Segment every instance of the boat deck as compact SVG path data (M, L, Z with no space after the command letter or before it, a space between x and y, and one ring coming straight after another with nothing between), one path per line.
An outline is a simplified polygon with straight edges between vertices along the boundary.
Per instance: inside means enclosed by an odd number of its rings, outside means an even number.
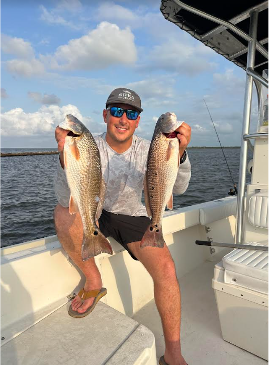
M181 333L182 353L189 365L266 365L266 361L223 340L221 332L214 292L212 288L212 280L214 273L214 265L220 260L213 262L207 261L190 273L184 276L179 280L181 291L182 314ZM150 329L154 334L156 341L157 358L163 355L165 349L161 323L157 309L153 300L149 303L133 316L133 319Z
M155 335L157 361L164 352L164 341L160 319L153 299L134 315L132 319L109 307L100 301L92 314L80 320L69 317L67 313L68 304L64 305L7 343L2 346L1 360L7 365L58 364L63 363L73 365L77 363L96 365L106 364L111 365L128 363L123 359L130 351L130 347L126 349L123 344L135 330L150 331L148 336L151 343L151 332ZM189 365L266 365L266 361L223 340L221 334L217 308L213 289L211 285L214 272L214 265L220 258L214 262L207 261L179 279L181 289L182 301L182 316L181 337L183 354ZM144 341L141 347L145 346L145 339L139 331L137 338ZM141 342L136 339L136 351L142 351L137 344Z

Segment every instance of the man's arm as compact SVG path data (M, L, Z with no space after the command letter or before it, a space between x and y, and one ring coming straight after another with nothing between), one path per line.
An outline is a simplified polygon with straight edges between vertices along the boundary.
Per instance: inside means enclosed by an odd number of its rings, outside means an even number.
M174 183L173 192L175 194L182 194L187 190L191 176L191 165L187 154L185 162L181 163L179 167L178 173L175 184Z
M173 189L173 193L178 194L182 194L187 190L191 176L191 167L188 155L186 155L186 159L182 164L180 159L180 164L178 173L175 184ZM182 159L184 155L191 138L191 128L187 123L183 122L180 127L176 130L178 132L177 137L179 140L180 145L179 150Z

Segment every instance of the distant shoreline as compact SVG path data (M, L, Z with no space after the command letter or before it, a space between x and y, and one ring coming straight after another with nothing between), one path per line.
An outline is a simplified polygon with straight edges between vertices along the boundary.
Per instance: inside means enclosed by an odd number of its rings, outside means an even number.
M35 148L31 148L23 147L25 148L11 147L4 147L6 148L1 148L1 152L3 150L35 150ZM221 147L219 146L189 146L186 148L191 149L195 148L198 149L202 149L209 148L220 149ZM49 148L44 147L46 148L40 148L38 152L47 152L45 151L52 152L58 152L58 151L48 147ZM223 149L224 148L241 148L241 146L222 146ZM48 151L48 150L52 150L53 151Z
M212 146L205 146L199 147L193 146L191 147L187 147L187 149L194 149L192 148L201 149L220 149L221 147L219 146L213 147L215 146L210 147ZM241 146L222 146L223 149L224 148L241 148Z
M23 156L40 155L52 155L60 153L57 151L45 151L41 152L37 151L38 152L24 152L6 153L1 153L0 157L10 157Z

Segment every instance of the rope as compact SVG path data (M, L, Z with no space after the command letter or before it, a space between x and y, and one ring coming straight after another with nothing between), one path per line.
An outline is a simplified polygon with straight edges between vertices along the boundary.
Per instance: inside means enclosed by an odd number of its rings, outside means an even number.
M227 160L222 146L220 140L216 129L211 115L208 107L205 100L203 99L207 109L213 125L215 131L220 145L222 152L228 168L230 175L232 181L235 186L235 183L232 176Z

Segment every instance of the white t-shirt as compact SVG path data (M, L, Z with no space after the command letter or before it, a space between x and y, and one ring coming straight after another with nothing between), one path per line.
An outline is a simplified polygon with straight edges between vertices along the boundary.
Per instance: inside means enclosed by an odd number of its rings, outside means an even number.
M150 141L133 135L132 144L128 150L123 153L117 153L106 143L106 132L101 135L94 137L100 152L101 160L102 174L106 184L106 192L103 207L106 211L117 214L121 214L133 216L147 216L146 207L141 203L144 177L146 171L148 151L150 146ZM63 207L68 207L69 203L70 191L67 182L65 172L59 160L54 182L56 198ZM187 189L191 175L191 168L188 155L186 161L180 165L177 178L174 186L173 193L178 194L183 194Z

